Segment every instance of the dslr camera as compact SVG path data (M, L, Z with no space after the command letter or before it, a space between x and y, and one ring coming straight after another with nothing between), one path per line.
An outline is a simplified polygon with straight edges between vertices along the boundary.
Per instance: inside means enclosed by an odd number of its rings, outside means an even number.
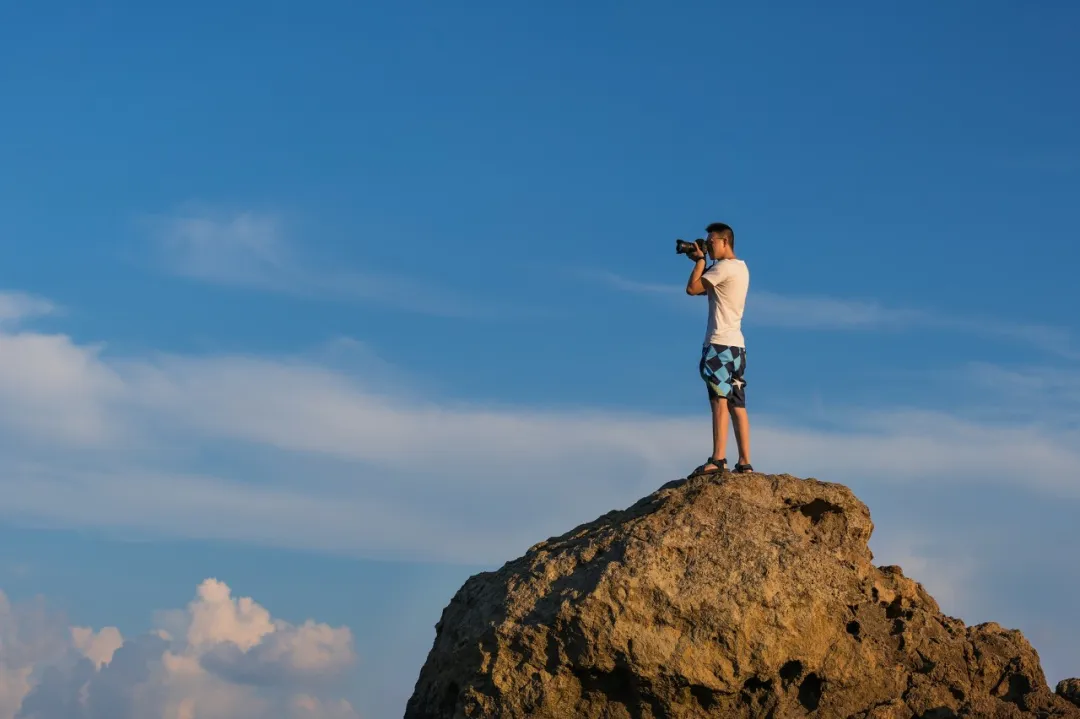
M707 252L705 240L699 237L692 242L676 239L676 254L689 254L696 245L703 255L707 256Z

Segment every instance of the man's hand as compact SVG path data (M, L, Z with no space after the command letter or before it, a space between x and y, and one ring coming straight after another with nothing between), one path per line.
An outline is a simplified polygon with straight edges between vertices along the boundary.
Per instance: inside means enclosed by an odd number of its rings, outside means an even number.
M687 251L686 255L692 260L696 262L697 261L705 259L705 254L701 241L693 242L693 249Z

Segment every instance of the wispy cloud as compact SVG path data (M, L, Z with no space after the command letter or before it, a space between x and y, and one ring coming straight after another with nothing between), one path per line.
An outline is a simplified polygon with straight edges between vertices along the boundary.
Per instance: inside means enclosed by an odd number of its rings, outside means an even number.
M624 277L616 273L606 270L576 268L562 271L564 275L583 281L589 281L607 286L613 289L634 293L655 295L661 297L673 298L686 295L683 288L672 284L653 283L636 280Z
M545 411L449 401L399 388L383 373L374 378L333 369L310 357L199 356L169 355L110 358L65 336L25 332L0 336L0 436L0 487L7 498L0 515L77 526L119 527L184 536L224 538L381 556L487 561L503 556L507 545L520 547L633 500L699 463L707 438L707 417L605 412L573 407ZM1052 496L1080 497L1080 429L1008 417L980 421L940 412L885 407L877 412L836 411L826 422L755 415L754 442L759 468L846 481L873 477L882 482L983 481L1014 482ZM198 460L205 445L227 453L229 463L208 467ZM515 507L530 506L528 517L515 517Z
M32 318L55 314L59 312L58 306L48 300L29 294L17 292L0 292L0 326L6 325L10 326Z
M249 213L240 213L232 216L192 215L154 218L150 223L167 268L174 273L196 279L225 284L234 284L272 290L305 293L311 291L310 281L282 237L280 223L277 218Z
M769 326L795 328L824 329L875 329L896 328L916 324L920 321L919 313L906 310L888 309L875 302L814 296L790 296L756 290L753 296L752 316L754 322Z
M977 336L1023 342L1047 352L1069 359L1080 359L1080 350L1071 332L1064 328L1038 324L1004 323L999 319L955 316L921 309L891 308L870 300L808 295L790 295L752 289L747 304L745 320L748 325L753 325L793 329L850 331L859 330L891 331L912 330L927 330L957 332ZM680 297L683 305L699 310L699 305L687 304L682 286L645 282L626 278L610 271L571 271L572 276L597 282L615 290L672 299Z
M182 277L217 284L291 295L301 298L352 302L357 301L378 303L413 313L447 317L483 317L495 314L491 307L465 299L449 288L428 288L423 294L416 292L415 279L391 272L358 271L318 266L300 252L290 239L281 219L271 214L250 212L222 213L199 209L191 212L145 218L144 224L155 246L161 264L166 271ZM430 301L435 295L440 301Z
M73 445L97 445L120 432L110 408L111 404L125 388L124 380L107 364L101 361L98 346L78 345L64 335L27 332L9 333L0 329L0 428L26 433Z
M1032 366L1021 368L1008 368L986 362L975 362L967 365L966 372L969 378L977 383L985 390L1010 393L1020 393L1029 398L1033 396L1050 399L1073 405L1080 410L1080 373L1058 367Z
M815 296L794 296L753 289L752 306L748 306L748 319L765 326L811 329L875 329L901 326L919 320L919 314L911 311L888 309L874 302ZM668 298L680 298L685 306L685 293L682 285L653 283L634 280L609 271L582 270L569 273L580 279L587 279L619 291ZM697 309L699 305L689 305Z
M1024 343L1034 348L1072 360L1080 359L1080 348L1076 343L1072 332L1065 328L1039 324L1011 323L976 317L957 317L927 313L923 313L914 326L958 332L1012 342Z
M297 625L276 618L249 597L234 597L226 583L210 578L201 583L187 609L159 612L159 625L147 634L125 639L118 629L68 626L62 615L34 606L11 605L0 591L0 718L70 719L93 716L127 719L150 717L222 717L253 719L270 716L293 719L360 719L335 686L335 680L356 661L350 629L309 621Z

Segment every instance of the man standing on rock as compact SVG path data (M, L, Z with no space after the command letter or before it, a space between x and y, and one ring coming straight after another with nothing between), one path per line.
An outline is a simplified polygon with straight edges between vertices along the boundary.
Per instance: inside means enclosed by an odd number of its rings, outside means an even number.
M715 222L706 227L705 251L716 261L706 269L705 255L698 246L686 253L695 263L686 287L687 295L708 295L709 307L708 324L699 365L699 373L706 384L711 408L713 435L713 453L705 463L694 470L690 476L723 473L726 469L726 449L729 414L733 425L739 456L734 472L753 472L750 462L750 428L745 402L745 384L744 375L746 360L745 341L740 327L749 283L749 273L746 263L734 256L735 237L732 228L725 223Z

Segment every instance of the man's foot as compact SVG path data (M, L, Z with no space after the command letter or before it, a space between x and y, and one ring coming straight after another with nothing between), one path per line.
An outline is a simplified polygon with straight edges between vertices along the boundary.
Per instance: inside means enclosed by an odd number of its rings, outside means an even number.
M742 464L737 463L733 469L734 473L745 473L754 472L753 468L750 463Z
M694 471L690 473L689 477L704 475L720 474L727 470L726 463L726 458L722 459L717 459L710 457L704 464L697 467Z

